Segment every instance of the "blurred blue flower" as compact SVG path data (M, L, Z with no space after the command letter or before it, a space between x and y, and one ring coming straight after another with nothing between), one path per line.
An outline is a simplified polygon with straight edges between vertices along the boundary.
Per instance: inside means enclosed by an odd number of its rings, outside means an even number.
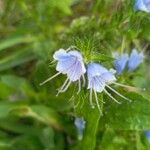
M93 109L94 107L94 105L92 101L92 92L94 92L95 100L98 108L100 112L101 113L102 113L101 110L98 100L97 92L98 93L100 93L104 91L106 94L116 102L120 104L106 89L107 88L119 96L127 100L129 100L129 99L125 97L109 86L109 85L113 83L114 84L123 86L120 84L116 83L116 78L113 73L113 72L110 71L101 65L96 63L91 63L89 64L88 65L87 71L88 79L88 89L90 89L90 103Z
M60 49L54 53L53 58L58 62L56 68L56 69L58 72L58 73L51 77L46 80L39 85L42 85L51 80L57 76L61 74L65 74L67 75L67 79L66 80L59 90L58 93L58 94L66 91L72 82L78 81L79 85L79 89L78 92L80 92L81 88L81 76L85 81L84 76L84 75L86 71L83 60L83 58L80 52L73 50L75 51L68 51L68 52L63 49Z
M136 49L133 49L129 58L128 65L128 70L131 71L135 70L143 61L144 60L144 56L143 52L139 53L138 52Z
M81 140L82 140L83 136L83 134L85 127L86 121L82 118L77 118L79 117L75 118L75 122L74 123L77 129L78 133L78 139Z
M117 72L117 74L121 74L125 68L128 60L129 58L127 53L120 54L120 55L117 53L116 52L114 56L115 58L116 59L114 64L115 66L115 68Z
M150 142L150 131L145 131L145 134L149 142Z
M150 12L150 0L136 0L135 5L135 9L138 10L145 11L146 12Z

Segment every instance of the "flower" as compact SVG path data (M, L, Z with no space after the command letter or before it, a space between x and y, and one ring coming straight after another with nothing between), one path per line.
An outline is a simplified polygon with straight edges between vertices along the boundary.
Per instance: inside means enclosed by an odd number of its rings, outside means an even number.
M149 13L150 11L150 0L136 0L135 7L136 10L139 10L144 11Z
M83 58L80 52L74 50L72 51L68 51L68 52L63 49L60 49L54 53L53 58L58 62L56 66L56 70L59 72L55 74L55 75L49 78L40 84L41 85L42 85L51 80L57 76L61 74L66 74L67 76L67 78L64 83L61 87L58 92L58 94L66 91L72 82L78 81L79 85L79 89L78 92L80 92L81 88L81 80L80 82L81 76L85 82L84 75L86 71L83 60Z
M139 53L138 53L136 49L133 49L129 58L128 63L128 67L129 71L133 71L134 70L142 63L144 59L144 55L143 52Z
M97 63L91 63L89 64L88 65L87 71L88 77L88 89L90 89L90 103L93 109L94 107L94 105L92 101L92 94L94 91L94 94L97 106L100 112L101 113L102 113L100 107L98 100L97 92L98 93L100 93L104 91L106 94L116 102L120 104L121 103L117 101L106 89L107 88L119 96L125 99L130 101L129 99L125 97L109 86L111 84L115 84L119 86L126 86L118 83L116 83L117 78L116 80L116 78L113 73L113 72L110 71L101 65Z
M117 53L114 55L116 59L114 65L115 63L115 68L118 74L121 74L125 68L128 60L129 58L127 53L124 53L120 55Z
M85 128L86 121L82 118L76 117L74 123L77 129L78 133L78 139L81 140L82 140L83 136L83 132Z
M150 131L145 131L145 134L149 142L150 142Z

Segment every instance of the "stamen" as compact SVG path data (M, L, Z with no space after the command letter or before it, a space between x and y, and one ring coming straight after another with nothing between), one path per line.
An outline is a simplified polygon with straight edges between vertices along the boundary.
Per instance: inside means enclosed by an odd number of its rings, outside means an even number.
M79 78L78 83L78 90L77 94L79 94L81 90L81 80Z
M60 88L59 90L58 88L58 92L56 96L60 95L59 94L64 88L69 80L69 78L67 78L64 83Z
M77 108L80 103L80 101L78 101L77 104L74 105L74 108Z
M74 95L72 96L71 97L68 101L74 101Z
M71 80L70 80L64 89L61 90L61 93L65 92L67 90L71 83Z
M121 84L122 83L113 82L113 84L120 86L125 88L130 89L134 91L143 91L144 89L139 88L127 85Z
M92 87L90 90L90 104L92 108L96 108L95 107L92 100Z
M117 103L120 104L122 104L116 100L105 88L104 91L104 92Z
M119 96L128 101L131 102L131 100L127 98L112 88L110 86L106 85L107 87Z
M84 98L80 99L82 100L82 103L80 105L80 109L82 109L84 104Z
M45 80L44 82L40 83L40 87L41 86L51 80L56 77L60 74L62 73L60 72L57 73L51 77Z
M95 90L94 91L95 98L97 105L98 109L101 115L103 115L102 112L102 111L99 104L97 94Z
M83 81L83 87L85 87L86 83L85 77L86 76L82 75Z

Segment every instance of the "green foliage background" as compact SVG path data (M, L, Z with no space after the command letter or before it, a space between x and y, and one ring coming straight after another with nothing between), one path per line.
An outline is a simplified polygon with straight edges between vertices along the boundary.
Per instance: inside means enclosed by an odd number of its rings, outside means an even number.
M136 12L134 9L134 0L0 0L0 150L92 150L96 149L103 150L150 150L150 145L143 132L150 129L150 56L149 46L150 38L150 15L143 12ZM139 91L114 87L118 91L131 99L131 103L117 97L116 98L123 103L120 106L112 101L105 95L100 94L99 98L103 112L103 117L97 109L92 109L89 104L89 94L85 87L78 96L76 95L77 85L73 84L66 93L61 94L56 98L57 90L66 78L62 75L41 87L39 83L56 73L55 68L55 64L51 63L53 52L61 48L67 48L71 46L75 46L84 54L86 63L94 61L101 63L109 68L113 66L113 59L111 54L115 51L121 51L125 50L130 53L134 47L142 51L144 47L146 56L145 63L141 65L139 69L132 73L126 72L118 78L119 82L142 88L146 88L146 91ZM78 140L77 130L74 125L74 121L75 117L83 117L86 121L86 126L82 141Z

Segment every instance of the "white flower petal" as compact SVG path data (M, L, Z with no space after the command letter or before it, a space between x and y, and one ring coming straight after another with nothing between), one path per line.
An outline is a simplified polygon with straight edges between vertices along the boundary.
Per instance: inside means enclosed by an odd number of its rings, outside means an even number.
M63 73L64 74L65 74L69 71L67 70L70 69L73 65L75 63L75 59L76 58L72 57L67 56L67 58L65 55L65 59L63 56L63 60L59 60L56 67L56 70Z
M73 50L74 51L69 51L68 54L73 56L77 58L79 61L83 61L83 58L80 52Z
M150 12L149 8L148 10L149 7L147 7L149 2L150 2L150 1L146 0L136 0L135 7L136 10L142 10L140 11Z
M60 49L54 53L53 58L56 60L58 60L64 57L64 55L65 57L67 53L66 52L64 49Z
M129 59L128 64L129 71L133 71L134 70L142 63L144 59L144 55L143 52L139 53L138 52L136 49L133 49Z
M116 81L116 78L113 73L109 72L105 73L104 72L101 76L104 81L108 84L110 84Z
M95 76L99 76L103 73L108 72L108 70L99 64L95 63L92 63L88 65L88 77L89 79L94 77Z

